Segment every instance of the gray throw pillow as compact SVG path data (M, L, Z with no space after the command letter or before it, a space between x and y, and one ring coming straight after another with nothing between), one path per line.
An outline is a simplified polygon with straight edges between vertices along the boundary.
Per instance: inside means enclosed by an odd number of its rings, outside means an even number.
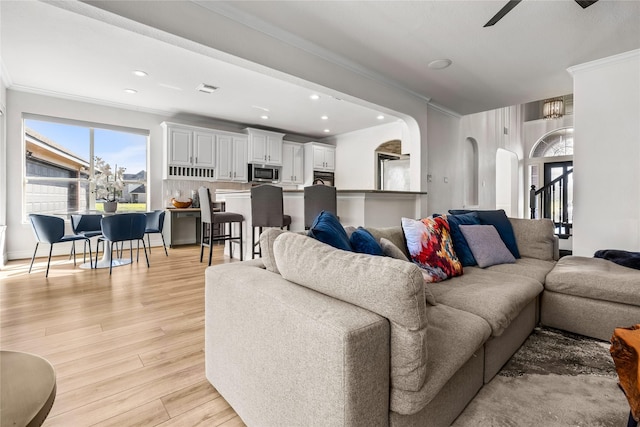
M495 227L491 225L460 225L460 229L468 244L479 267L483 268L499 264L512 263L516 262L515 258L502 240Z
M397 259L409 262L410 261L403 251L399 248L393 243L389 240L385 238L381 238L379 243L385 256L391 257Z

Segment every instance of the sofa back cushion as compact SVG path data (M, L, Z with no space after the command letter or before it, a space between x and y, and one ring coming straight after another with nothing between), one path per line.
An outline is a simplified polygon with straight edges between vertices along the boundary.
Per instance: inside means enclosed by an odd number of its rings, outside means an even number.
M383 238L385 238L391 242L402 251L404 255L408 258L409 254L407 248L406 242L403 231L401 225L390 227L366 227L367 231L371 233L378 242Z
M275 240L273 250L277 267L284 279L369 310L387 318L390 322L391 382L392 386L405 390L416 391L423 385L426 377L426 363L427 359L426 332L427 325L426 306L422 274L418 268L411 263L387 257L373 256L337 250L313 239L291 233L284 233Z
M552 261L556 259L555 254L555 239L553 222L549 219L529 219L509 218L514 234L516 238L519 251L522 257L536 258L542 260Z

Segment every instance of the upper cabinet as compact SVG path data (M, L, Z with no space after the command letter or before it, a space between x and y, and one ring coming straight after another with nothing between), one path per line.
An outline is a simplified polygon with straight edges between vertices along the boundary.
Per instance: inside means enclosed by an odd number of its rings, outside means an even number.
M283 138L284 134L280 133L251 128L247 128L248 140L248 162L253 163L276 166L282 166L282 154Z
M163 179L195 179L209 181L217 180L246 182L247 176L247 136L245 135L167 122L162 122L164 133L164 164ZM227 140L228 137L229 146L219 147L220 141L225 144ZM223 158L219 157L222 152Z
M287 141L283 141L282 169L281 178L281 182L284 184L298 184L302 185L304 182L304 148L302 144Z
M333 172L335 169L335 146L313 142L305 144L305 167L312 170Z
M217 160L216 179L222 181L228 181L247 182L247 135L218 134L217 137Z

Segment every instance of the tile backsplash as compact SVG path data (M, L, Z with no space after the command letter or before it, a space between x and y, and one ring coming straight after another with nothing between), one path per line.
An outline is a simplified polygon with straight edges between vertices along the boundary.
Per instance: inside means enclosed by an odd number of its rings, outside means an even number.
M215 182L191 180L173 180L169 179L163 181L163 197L165 206L171 206L171 199L174 198L178 200L185 201L190 198L192 198L192 192L197 192L198 188L202 186L209 188L212 198L215 198L215 192L222 189L229 190L243 190L251 188L251 184L245 183L223 182Z

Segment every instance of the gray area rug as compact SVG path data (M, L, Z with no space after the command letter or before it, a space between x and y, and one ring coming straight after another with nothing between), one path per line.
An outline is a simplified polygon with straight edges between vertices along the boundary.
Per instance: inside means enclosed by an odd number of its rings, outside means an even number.
M478 426L543 426L548 427L581 426L625 427L630 410L626 398L618 386L614 365L609 352L609 343L551 329L537 327L525 343L492 381L483 387L475 398L452 425L457 427Z

